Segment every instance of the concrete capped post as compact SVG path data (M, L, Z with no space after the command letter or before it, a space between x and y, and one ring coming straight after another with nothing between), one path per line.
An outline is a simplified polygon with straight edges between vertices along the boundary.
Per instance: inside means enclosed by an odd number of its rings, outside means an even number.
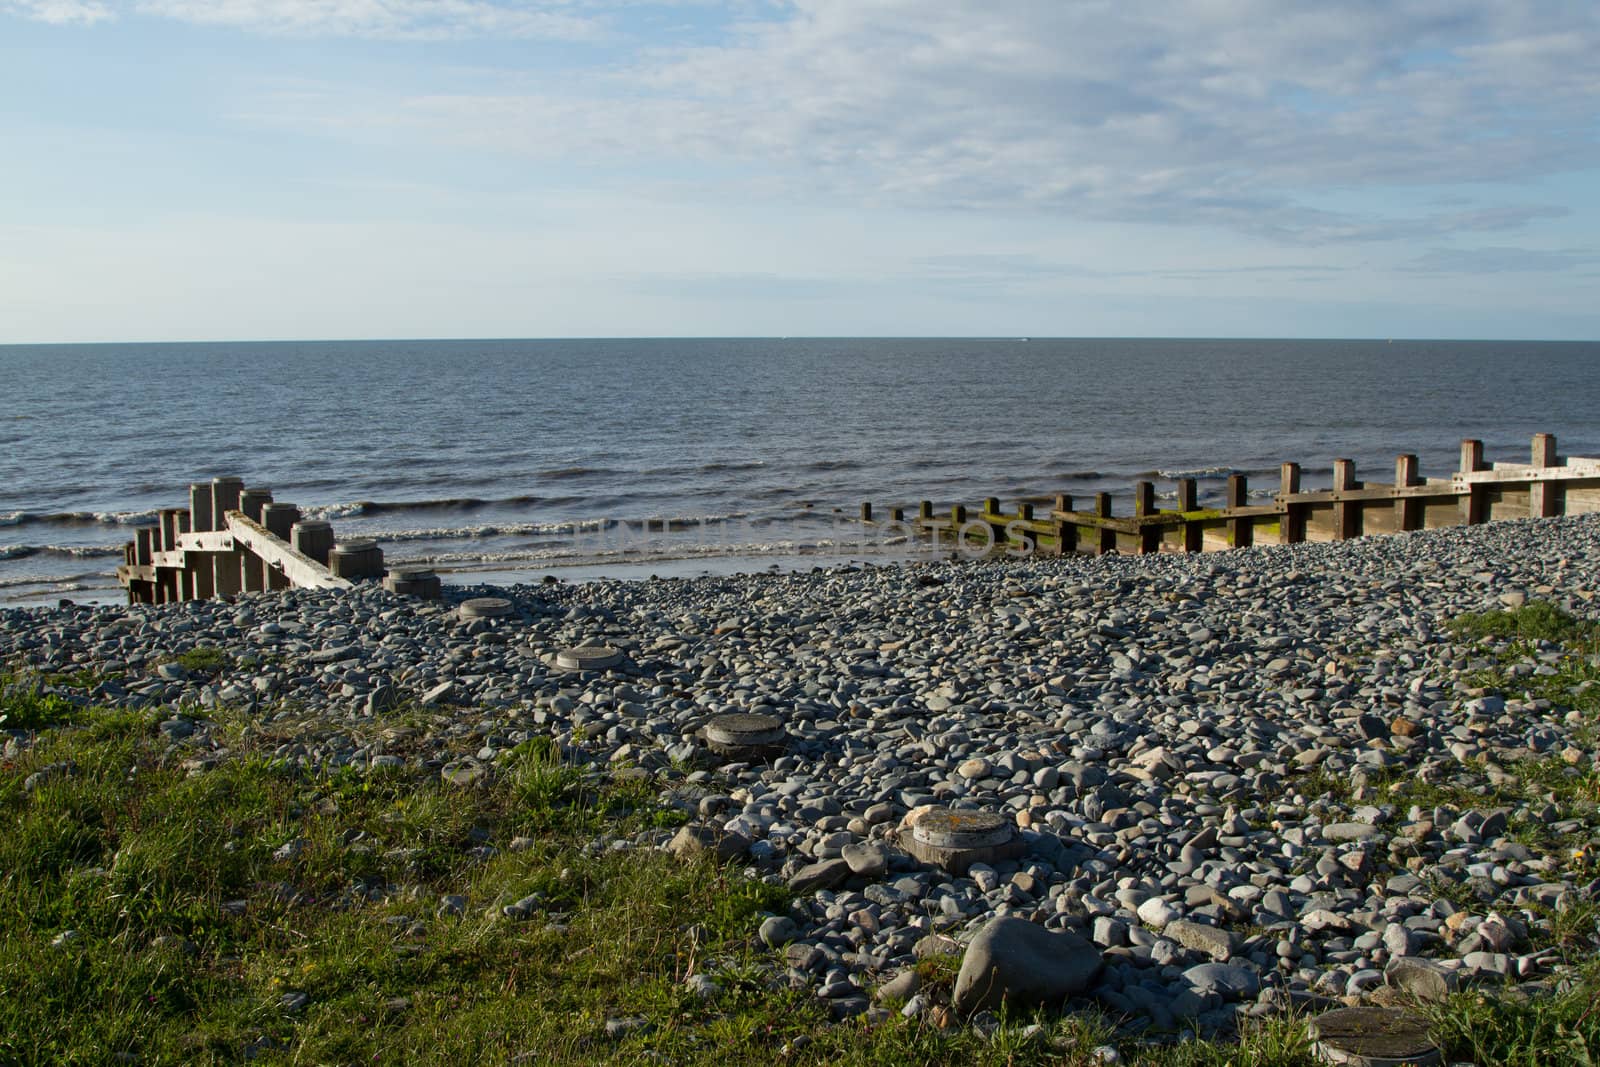
M214 530L212 486L208 483L193 483L189 486L190 506L190 532L201 533ZM211 560L207 556L194 555L186 559L185 571L190 593L194 599L210 599L215 593L214 572Z
M243 591L250 592L262 591L266 588L266 577L264 563L252 553L244 551L241 569L241 582ZM271 490L258 488L247 488L240 495L239 509L246 517L260 523L263 509L272 499Z
M242 478L234 476L221 476L213 479L211 485L213 529L226 530L226 512L238 510L243 484ZM242 567L242 552L217 553L213 559L214 587L217 595L235 595L240 591Z
M303 520L294 524L291 530L290 544L298 552L326 566L329 561L329 555L334 546L334 532L330 523L320 520Z
M352 580L381 578L383 574L383 553L374 540L358 539L340 543L334 546L328 557L327 564L331 573L336 577Z

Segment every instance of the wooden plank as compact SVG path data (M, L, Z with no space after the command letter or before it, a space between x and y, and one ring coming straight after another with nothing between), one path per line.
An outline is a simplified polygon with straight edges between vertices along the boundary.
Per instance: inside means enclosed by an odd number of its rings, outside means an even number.
M155 567L151 565L131 564L125 564L117 567L117 578L124 586L132 582L149 582L155 579Z
M180 534L177 539L179 550L188 553L216 553L231 552L235 550L235 538L231 532L223 531L207 531L209 532Z
M1280 493L1273 498L1279 505L1328 504L1346 501L1374 501L1398 499L1459 496L1461 491L1452 484L1441 482L1406 487L1383 485L1368 486L1359 489L1303 491L1290 494Z
M1499 483L1592 481L1600 478L1600 467L1578 467L1556 466L1541 469L1522 466L1514 468L1499 470L1479 470L1471 472L1458 472L1452 475L1451 482L1456 488Z
M255 554L270 568L286 577L294 587L310 588L347 589L352 587L349 581L333 576L327 567L294 550L290 545L271 534L265 527L236 510L226 513L225 522L239 545Z
M167 569L182 569L187 565L186 553L180 550L152 553L152 565L158 568Z

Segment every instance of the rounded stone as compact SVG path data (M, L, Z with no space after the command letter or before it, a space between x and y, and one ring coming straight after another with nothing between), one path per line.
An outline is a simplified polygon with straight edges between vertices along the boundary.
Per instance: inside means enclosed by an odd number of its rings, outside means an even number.
M496 597L483 597L464 601L459 605L458 612L462 619L485 619L502 618L511 615L513 606L510 600Z
M623 652L610 646L585 646L566 649L559 652L556 657L557 666L569 670L604 670L621 665L625 658Z
M1316 1051L1325 1062L1353 1067L1401 1067L1405 1065L1427 1065L1441 1062L1438 1048L1429 1037L1427 1021L1418 1015L1398 1009L1374 1007L1339 1008L1317 1016L1309 1022L1309 1034L1316 1043Z
M781 721L773 716L751 713L730 713L717 716L710 720L704 728L705 741L713 751L726 756L745 756L758 755L783 748L787 740L787 734Z

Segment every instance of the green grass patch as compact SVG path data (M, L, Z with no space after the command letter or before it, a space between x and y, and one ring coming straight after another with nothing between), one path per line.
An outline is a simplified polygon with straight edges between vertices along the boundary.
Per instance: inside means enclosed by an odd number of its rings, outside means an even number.
M1470 640L1496 639L1529 642L1542 641L1575 648L1595 643L1600 630L1594 622L1577 619L1550 602L1532 601L1512 610L1464 615L1451 621L1450 630L1459 637Z
M80 705L59 694L46 691L54 685L45 679L26 675L0 674L0 729L42 730L78 721L85 716Z

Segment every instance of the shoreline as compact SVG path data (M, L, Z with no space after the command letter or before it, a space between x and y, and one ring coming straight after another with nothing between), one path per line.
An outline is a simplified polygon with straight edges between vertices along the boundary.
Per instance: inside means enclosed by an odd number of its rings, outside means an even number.
M1462 616L1546 601L1583 620L1600 616L1600 517L1506 522L1336 543L1266 547L1205 555L1109 556L530 585L454 587L445 605L429 605L366 588L342 594L295 591L168 606L0 609L0 658L36 675L85 672L86 686L55 685L65 699L162 711L185 759L228 759L212 719L241 716L246 735L289 737L305 771L373 773L398 708L427 724L400 761L407 774L495 776L516 743L547 736L578 767L634 768L708 833L728 836L746 876L794 891L793 937L773 935L772 976L815 991L840 1018L875 1011L868 994L933 951L956 952L988 921L1009 914L1080 938L1099 957L1098 977L1071 1006L1092 1002L1136 1032L1222 1034L1284 1007L1371 1001L1405 982L1549 986L1561 968L1553 917L1594 899L1598 884L1581 854L1600 840L1594 798L1539 804L1535 773L1556 784L1594 768L1592 724L1561 703L1527 695L1548 662L1510 663L1505 687L1477 685L1494 656L1449 629ZM928 804L1000 812L1015 826L1025 853L954 876L918 862L902 848L907 817ZM724 710L780 714L791 736L789 752L768 766L730 763L710 755L695 731ZM586 642L621 648L627 665L608 673L564 673L553 653ZM458 619L453 603L472 595L506 596L514 615L500 621ZM674 835L648 830L607 847L658 850ZM207 649L215 670L174 669L175 659ZM877 857L862 872L841 858L854 845ZM1422 959L1410 980L1393 978L1395 959ZM464 728L481 720L500 744Z

